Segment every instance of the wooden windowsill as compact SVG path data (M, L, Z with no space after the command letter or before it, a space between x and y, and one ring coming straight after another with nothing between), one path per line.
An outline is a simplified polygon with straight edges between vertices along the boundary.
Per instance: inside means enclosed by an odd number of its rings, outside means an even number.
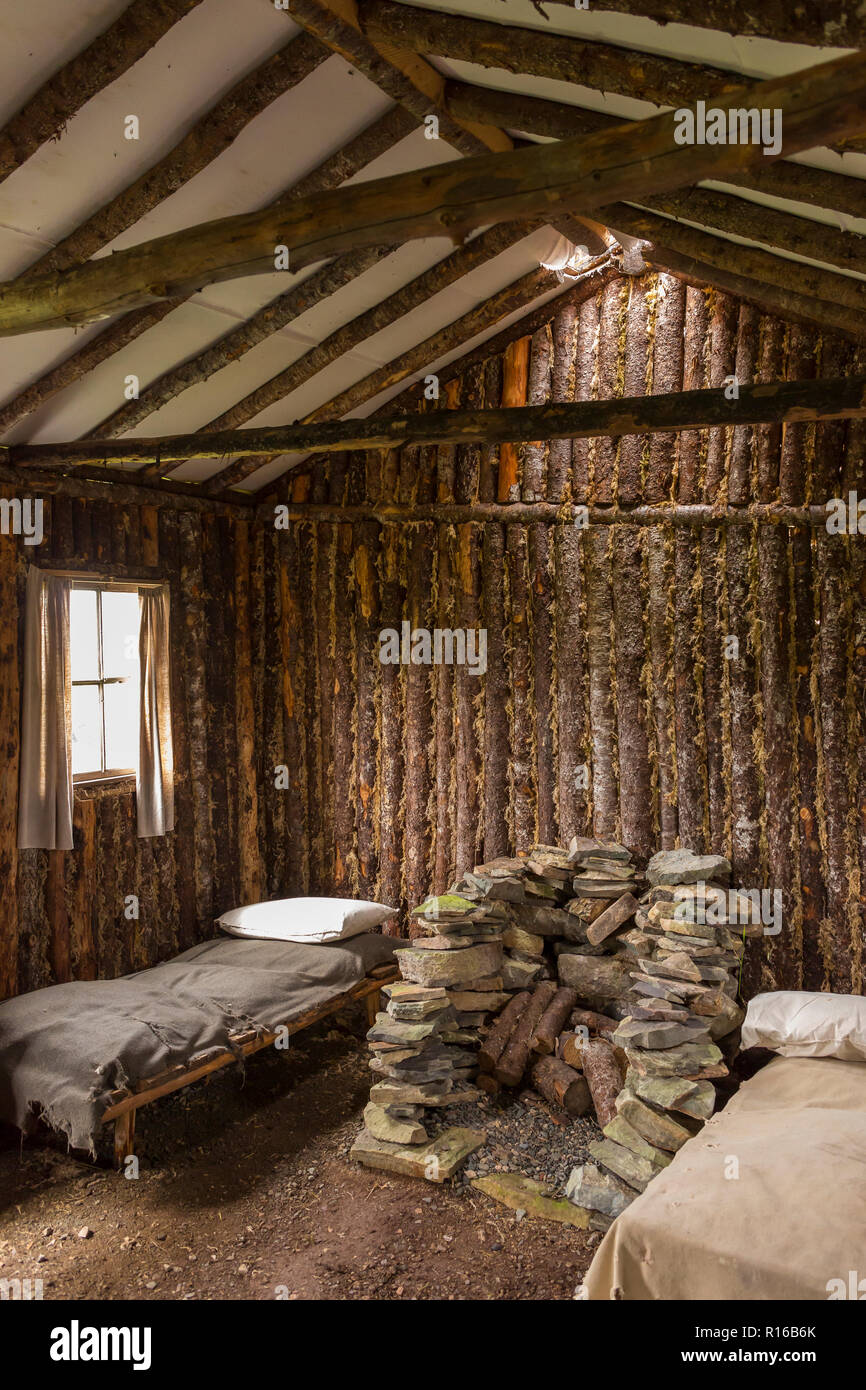
M120 776L108 777L102 777L74 782L73 787L74 798L85 800L93 799L100 796L117 795L122 795L134 792L136 784L135 774L125 774Z

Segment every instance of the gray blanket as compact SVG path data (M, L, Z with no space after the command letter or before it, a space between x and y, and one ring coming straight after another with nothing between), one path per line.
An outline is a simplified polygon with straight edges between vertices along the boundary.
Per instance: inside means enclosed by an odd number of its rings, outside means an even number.
M196 1056L229 1046L229 1035L251 1028L265 1033L352 988L374 967L392 960L395 940L366 932L344 942L322 945L224 937L205 942L156 967L111 981L62 983L0 1003L0 1118L23 1129L30 1114L40 1113L53 1128L66 1134L72 1147L94 1149L94 1138L111 1093Z

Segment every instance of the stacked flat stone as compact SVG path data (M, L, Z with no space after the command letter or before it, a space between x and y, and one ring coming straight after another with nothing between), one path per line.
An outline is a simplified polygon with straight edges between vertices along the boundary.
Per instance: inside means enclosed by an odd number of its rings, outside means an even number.
M738 1027L744 1015L736 1000L744 936L761 934L759 914L749 899L727 888L731 866L724 857L679 850L657 853L646 867L649 890L635 915L635 926L619 939L633 963L625 1005L628 1012L611 1037L627 1064L624 1087L616 1100L616 1115L604 1128L604 1140L588 1146L595 1162L573 1170L566 1193L576 1205L596 1211L600 1226L608 1225L671 1161L674 1154L709 1118L715 1106L715 1081L728 1073L718 1041Z
M484 1021L510 997L501 988L503 913L495 902L477 901L454 891L427 899L410 914L422 933L394 955L403 979L383 988L388 1003L366 1035L371 1052L370 1068L381 1078L373 1085L364 1115L365 1127L352 1149L352 1156L366 1164L443 1180L484 1140L482 1132L448 1129L431 1147L424 1121L425 1110L471 1101L479 1095L471 1083L477 1072L477 1050Z
M477 902L494 906L503 926L502 988L508 992L523 990L543 980L552 978L554 973L553 955L544 948L547 938L564 936L569 923L563 907L570 897L571 871L568 852L558 847L539 844L528 855L519 858L501 857L477 866L460 881L456 889Z

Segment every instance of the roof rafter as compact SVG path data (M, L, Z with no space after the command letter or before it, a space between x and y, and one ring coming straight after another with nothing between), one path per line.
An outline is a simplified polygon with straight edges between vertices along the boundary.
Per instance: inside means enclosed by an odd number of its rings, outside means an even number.
M132 0L120 17L84 49L55 72L9 121L0 133L0 179L6 178L48 141L57 137L72 117L94 96L131 68L180 20L197 6L202 0Z
M613 200L636 199L650 190L667 191L707 178L725 179L764 158L759 147L741 144L710 145L677 144L675 114L667 112L630 126L619 126L576 142L561 142L446 164L292 201L288 207L203 223L23 286L0 286L0 334L7 335L96 318L232 278L273 272L275 246L286 246L294 269L343 250L445 233L460 241L478 225L561 213L577 207L590 211ZM782 153L791 154L862 126L866 55L859 53L793 75L757 83L730 95L738 105L779 107L783 114Z
M61 270L85 260L126 231L223 153L251 121L283 94L295 86L332 55L329 50L307 33L301 33L223 94L170 151L23 272L17 279L24 284L52 271Z
M307 415L301 423L306 426L340 418L420 371L433 371L437 361L516 312L559 287L555 273L541 269L527 273L473 309L351 386ZM280 450L267 457L241 457L227 469L215 475L206 486L216 495L227 496L226 489L235 487L247 477L279 456ZM587 294L618 273L608 258L602 258L586 273Z
M621 119L583 106L557 102L462 82L447 81L443 99L448 110L463 119L481 118L508 128L556 139L570 139L623 124ZM863 180L786 160L779 160L752 170L743 168L737 172L736 183L740 187L769 194L779 198L834 210L853 216L864 216Z
M866 14L861 7L852 6L849 0L809 0L808 4L792 5L789 0L735 0L702 0L698 6L693 0L602 0L594 10L611 11L632 17L641 16L663 24L674 22L737 35L765 37L779 41L830 47L857 47L866 45ZM573 9L575 0L541 0L544 12L564 6Z
M125 347L186 301L183 295L123 316L92 340L32 383L19 395L0 408L0 434ZM358 136L278 197L277 202L338 186L407 135L415 122L397 106L364 129ZM303 285L290 304L282 295L249 320L233 329L203 354L202 372L194 380L203 380L231 360L248 338L251 347L269 332L271 322L282 327L331 292L327 286L336 283L333 273L326 282L314 274ZM194 383L186 375L187 364L182 364L154 382L154 393L165 392L158 404L163 404ZM131 428L136 422L131 413L137 402L129 402L130 411L119 428ZM350 265L345 270L347 280L359 272ZM142 391L141 399L156 397Z
M658 105L691 106L697 101L726 96L745 84L740 73L602 42L526 27L517 31L525 37L523 43L515 40L516 26L384 0L358 0L357 9L361 32L378 44L393 44L405 51L457 59L514 73L525 74L572 83L603 92L640 98ZM866 140L844 138L844 148L866 150Z

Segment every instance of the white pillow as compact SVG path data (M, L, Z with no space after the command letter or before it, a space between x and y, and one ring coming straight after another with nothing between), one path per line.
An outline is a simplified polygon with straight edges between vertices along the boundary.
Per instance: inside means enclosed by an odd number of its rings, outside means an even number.
M230 910L217 919L217 924L226 932L238 936L314 944L347 939L377 926L397 910L375 902L338 898L314 897L296 897L252 904Z
M781 991L756 995L748 1004L741 1034L741 1048L764 1047L786 1057L831 1057L852 1061L866 1061L866 998L861 996L814 992Z

